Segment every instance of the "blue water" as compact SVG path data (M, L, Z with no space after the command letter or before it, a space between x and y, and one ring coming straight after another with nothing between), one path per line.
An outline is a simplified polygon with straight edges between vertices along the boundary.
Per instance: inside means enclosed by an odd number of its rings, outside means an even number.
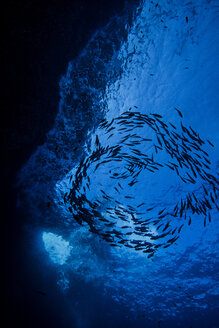
M29 279L33 279L34 291L31 300L37 306L44 325L50 327L100 328L105 327L194 327L219 328L218 303L219 299L218 254L219 225L218 220L218 175L219 171L218 152L219 147L218 76L218 16L219 8L216 1L163 1L142 1L140 5L129 7L133 11L131 20L124 16L112 17L104 28L97 30L78 57L70 62L60 81L60 104L53 128L47 134L46 142L35 151L20 171L17 181L20 191L17 207L25 210L28 219L23 228L25 232L24 247L28 260L27 268L30 272ZM166 166L172 158L166 149L155 151L154 143L158 146L157 133L147 123L141 127L132 126L135 134L131 141L143 138L153 141L124 146L123 151L130 157L136 149L164 166L154 172L144 171L135 185L129 186L130 180L119 180L122 185L120 192L116 190L118 179L111 179L110 170L117 174L122 174L126 166L124 159L119 162L107 162L95 169L97 162L91 160L87 172L90 179L90 187L86 186L83 178L80 193L84 192L92 203L97 199L103 202L99 209L104 218L114 222L107 214L106 209L115 205L115 199L123 205L119 208L124 215L129 205L136 209L133 216L127 214L127 224L116 218L115 227L124 234L123 224L129 225L129 241L138 239L157 244L155 237L161 234L154 221L162 209L171 213L175 205L192 193L200 202L212 194L215 200L207 210L207 222L203 213L194 213L187 208L187 216L169 218L172 231L184 224L177 240L168 248L155 248L154 256L148 258L148 254L122 244L115 248L100 235L109 229L97 217L92 218L95 227L99 229L99 235L91 232L87 223L78 224L69 209L74 204L65 198L70 194L81 160L88 160L97 147L96 135L102 146L114 147L121 144L127 132L119 129L117 118L125 112L152 117L156 113L168 126L168 131L183 134L182 126L193 129L204 143L201 147L209 157L210 165L207 170L216 180L211 183L198 174L194 183L183 181L177 173ZM149 237L140 237L134 233L133 217L138 216L136 207L142 210L142 221L149 219ZM104 119L114 126L112 137L99 123ZM192 148L187 152L203 166L203 157L198 157L196 149ZM184 168L179 172L184 179L187 173L194 177L191 168ZM104 200L102 190L112 197L113 201ZM47 322L47 318L54 318L53 322ZM129 119L130 125L134 121L133 116ZM217 186L214 195L212 185ZM134 198L125 198L126 194Z

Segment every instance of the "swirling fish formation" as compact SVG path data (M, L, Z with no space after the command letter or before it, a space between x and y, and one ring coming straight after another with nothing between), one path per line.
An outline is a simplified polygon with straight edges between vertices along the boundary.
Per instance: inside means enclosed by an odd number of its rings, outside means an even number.
M64 196L64 201L73 217L80 225L87 224L90 231L99 235L113 247L127 247L147 254L150 259L160 247L166 248L175 243L179 237L184 224L190 225L193 217L203 217L204 226L211 221L211 211L219 208L217 203L219 182L211 172L209 156L203 146L215 147L209 140L204 141L199 136L190 126L188 128L182 124L183 113L176 109L180 117L180 122L178 128L170 122L164 122L163 117L157 113L143 114L137 111L132 112L131 108L109 122L105 119L101 121L91 146L90 155L82 159L76 171L75 175L70 177L70 190ZM163 185L168 185L168 180L171 185L163 190ZM180 198L176 190L176 188L180 189ZM163 201L165 206L161 205ZM158 174L163 171L162 175Z

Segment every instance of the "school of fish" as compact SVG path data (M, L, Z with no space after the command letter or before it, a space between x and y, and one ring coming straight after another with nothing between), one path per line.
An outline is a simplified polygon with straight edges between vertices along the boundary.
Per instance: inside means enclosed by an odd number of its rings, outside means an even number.
M113 247L126 247L145 253L148 258L152 257L159 248L167 248L176 242L184 225L191 225L193 216L201 220L204 227L212 220L212 210L219 210L218 201L219 182L211 170L211 162L204 146L215 147L210 140L203 141L197 132L193 130L191 126L187 127L182 124L183 114L179 109L174 108L179 118L179 122L177 126L170 122L165 122L162 115L156 113L142 114L135 106L109 122L105 118L101 121L91 144L89 154L81 160L74 175L71 175L69 192L64 194L64 202L75 220L81 225L87 225L90 232L97 234ZM149 194L151 190L150 185L159 183L159 173L166 169L167 181L170 174L184 191L179 199L163 206L160 201L153 199L153 193ZM160 182L161 190L163 182Z

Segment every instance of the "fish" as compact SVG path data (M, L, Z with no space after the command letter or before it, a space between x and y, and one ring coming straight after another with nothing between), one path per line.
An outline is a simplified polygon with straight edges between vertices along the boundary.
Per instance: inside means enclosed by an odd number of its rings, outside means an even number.
M100 146L100 142L97 134L96 137L95 143L98 148Z
M190 226L191 224L191 216L189 219L188 225Z
M163 230L162 229L163 232L166 231L166 230L169 226L170 222L168 222L165 226Z
M119 186L122 190L123 188L119 182L118 183Z
M154 256L154 252L150 254L146 257L148 258L152 258L150 257Z
M163 248L167 248L171 246L171 244L165 244L167 245L163 246Z
M146 204L144 202L139 205L137 205L137 209L138 208L142 206Z
M175 107L176 112L177 111L181 118L183 118L183 116L180 110Z
M208 193L204 185L202 183L202 186L206 195L208 195Z
M176 131L176 126L174 125L170 122L169 123Z
M159 247L168 248L178 239L185 221L188 217L188 223L190 227L193 214L205 217L211 223L211 210L217 208L216 200L218 196L218 178L212 174L210 168L211 162L208 154L205 150L209 143L204 141L192 127L188 127L182 121L177 125L165 121L160 113L143 114L139 111L134 111L138 107L133 105L133 110L128 110L109 122L105 119L101 121L92 141L91 151L81 159L75 174L71 174L69 191L64 194L64 204L74 220L80 224L87 223L89 231L98 235L113 246L128 247L135 251L153 254ZM147 183L149 171L156 175L160 171L168 168L176 174L175 179L181 184L186 183L189 187L200 181L201 193L191 190L177 201L171 205L164 204L162 207L152 199L153 207L144 200L144 191L141 196L141 204L134 191L141 182L142 186ZM167 159L165 163L157 155L162 152L166 153ZM94 182L100 171L103 178L100 182ZM183 115L179 109L175 108L181 119ZM157 231L156 235L151 232L151 226ZM157 244L157 239L161 239L165 242ZM144 135L144 126L148 134ZM106 134L104 141L100 138ZM179 227L178 220L183 221ZM145 194L149 193L146 186Z
M210 196L212 201L215 205L215 200L212 194L212 193L211 191Z
M119 194L120 192L115 186L114 188Z
M167 209L166 208L162 209L162 210L158 212L158 215L160 215Z
M211 143L211 140L210 142L207 138L207 142L213 147L215 146Z
M178 231L178 233L180 233L182 228L184 225L183 223L179 228Z
M154 250L149 248L149 249L144 250L143 253L154 253Z

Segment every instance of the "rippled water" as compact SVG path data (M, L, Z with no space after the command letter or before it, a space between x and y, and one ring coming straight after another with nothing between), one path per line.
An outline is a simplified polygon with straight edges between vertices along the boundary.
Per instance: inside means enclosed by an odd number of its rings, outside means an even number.
M97 134L101 142L112 146L121 144L118 130L111 138L99 125L104 118L110 122L124 112L138 111L143 115L160 114L165 122L170 122L181 131L180 121L187 127L191 126L205 142L205 150L209 154L211 172L218 180L218 155L219 141L218 126L217 53L218 7L215 1L173 1L144 2L136 9L131 23L120 17L112 18L104 29L97 31L78 58L70 63L60 82L61 101L53 129L48 133L46 143L38 148L21 170L18 183L22 188L19 205L26 208L30 218L27 228L33 236L33 252L43 257L42 270L46 272L49 266L56 275L56 288L62 291L62 296L65 303L67 320L63 326L76 327L174 327L217 327L218 293L218 209L214 206L211 211L211 221L204 226L204 220L195 214L190 225L187 220L178 240L168 248L159 249L152 258L131 248L113 247L99 236L91 232L86 225L80 225L74 220L63 195L70 190L69 178L74 176L81 160L92 155ZM187 185L169 170L159 170L159 174L150 172L141 179L140 187L134 186L130 189L138 205L146 200L148 207L170 208L184 197L185 193L192 192L198 197L203 197L202 178L198 176L196 184ZM87 191L92 199L97 199L101 189L113 196L117 201L122 201L129 187L125 185L125 191L116 192L109 176L112 163L108 163L101 169L88 171L91 181L91 191ZM155 152L153 142L146 146L143 142L138 147L139 151L144 152L149 156L153 154L161 163L168 162L168 153ZM154 131L148 128L137 131L141 138L153 138ZM182 120L175 109L179 108L183 115ZM159 233L154 226L151 234L155 235ZM214 147L206 143L207 138L213 143ZM122 173L120 165L117 174ZM130 204L126 198L126 207ZM129 146L126 151L131 154Z

